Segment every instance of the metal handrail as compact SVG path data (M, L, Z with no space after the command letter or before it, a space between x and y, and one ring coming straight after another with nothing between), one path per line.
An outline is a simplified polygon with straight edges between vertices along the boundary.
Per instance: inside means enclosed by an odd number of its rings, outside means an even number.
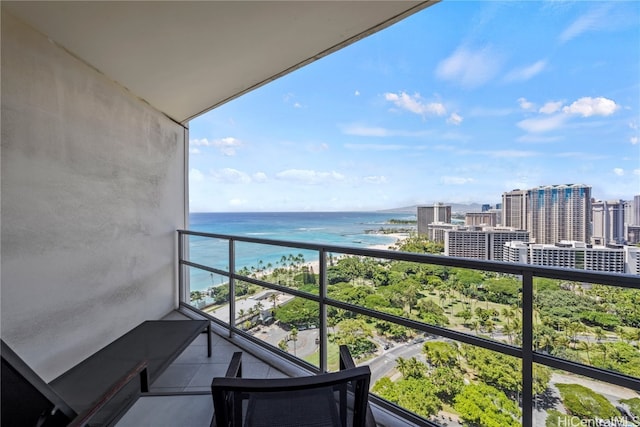
M185 230L178 230L179 245L184 248L183 236L195 236L225 240L229 242L229 271L223 270L192 262L184 258L184 249L179 251L180 289L184 289L184 267L188 266L228 277L230 286L230 307L228 328L230 335L237 333L245 334L235 327L234 291L235 281L239 280L319 302L320 371L324 373L327 369L327 337L326 316L328 306L339 308L472 345L522 359L522 402L533 402L533 364L537 363L635 390L640 390L640 379L626 375L543 354L533 350L533 278L536 277L593 283L632 289L640 289L640 278L635 275L586 271L522 264L385 250L256 238ZM466 333L417 321L332 299L327 296L327 253L336 253L382 259L488 271L520 276L522 281L522 347L515 346ZM235 242L240 242L316 251L320 264L320 282L318 296L236 273L235 264ZM522 404L523 427L531 427L533 420L533 406Z

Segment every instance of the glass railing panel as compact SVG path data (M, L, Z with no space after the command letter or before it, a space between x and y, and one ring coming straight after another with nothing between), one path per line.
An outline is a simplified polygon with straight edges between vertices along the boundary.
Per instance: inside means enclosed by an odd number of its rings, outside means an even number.
M229 270L229 245L228 240L208 237L189 235L183 235L185 248L187 251L189 261L228 272Z
M193 267L185 266L184 268L186 273L188 288L186 289L187 303L193 307L206 313L214 315L216 318L215 312L222 307L228 306L229 298L228 277L213 273ZM228 314L219 319L228 322Z
M189 305L202 311L225 323L229 324L229 281L228 277L189 266L185 266L188 277L189 288L186 293Z
M520 346L522 342L522 314L521 305L522 283L521 277L510 274L453 267L451 268L441 267L447 272L445 284L438 292L438 299L444 299L445 305L445 312L449 320L449 328L516 346Z
M247 242L235 242L235 259L236 273L241 275L310 293L318 296L318 283L319 265L318 252L294 248Z
M337 346L343 344L348 345L357 365L368 365L371 370L371 392L439 425L479 425L510 426L520 425L521 411L518 405L522 389L521 359L408 328L397 326L396 334L390 337L388 326L378 319L343 310L332 310L330 317L337 320L329 326L328 335L329 339L328 362L330 370L338 370Z
M314 301L283 292L262 287L257 293L247 298L240 298L236 299L237 321L237 326L241 329L267 344L289 353L314 365L319 366L318 356L320 339L319 332L319 304Z
M409 319L507 343L511 345L520 346L522 341L522 320L521 299L522 281L519 276L490 272L401 261L392 261L356 256L342 256L328 268L327 277L328 287L327 296L333 299Z
M534 350L540 352L583 364L605 369L640 378L640 353L638 349L640 342L640 290L623 288L582 282L574 282L546 279L534 279Z
M547 368L534 364L534 373L544 371L547 386L541 393L534 390L533 415L533 426L617 426L632 427L640 425L640 396L637 391L559 370ZM538 381L539 385L545 381Z

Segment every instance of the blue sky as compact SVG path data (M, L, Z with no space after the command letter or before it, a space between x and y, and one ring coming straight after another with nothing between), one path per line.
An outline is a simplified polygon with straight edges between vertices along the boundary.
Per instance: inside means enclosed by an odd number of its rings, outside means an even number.
M449 1L445 0L401 22L190 121L190 208L192 212L259 211L337 211L386 209L440 201L454 203L498 203L504 191L554 184L579 183L593 186L592 196L599 199L629 199L640 191L640 1Z

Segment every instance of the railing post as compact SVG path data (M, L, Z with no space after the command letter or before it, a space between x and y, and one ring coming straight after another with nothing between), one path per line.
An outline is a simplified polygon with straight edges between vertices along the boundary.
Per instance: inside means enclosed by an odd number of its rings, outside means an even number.
M184 276L185 274L185 269L183 264L184 256L184 234L180 231L178 231L178 294L178 306L182 302L186 302L186 296Z
M327 264L326 265L327 258L325 249L320 249L319 254L319 296L320 300L319 304L319 368L321 372L327 372L327 346L328 342L327 325L327 307L325 303L325 300L327 296L326 276Z
M233 337L234 333L235 323L235 242L233 239L229 239L229 307L229 338Z
M522 278L522 337L522 349L523 353L522 362L522 422L523 427L533 427L533 275L531 271L524 271Z

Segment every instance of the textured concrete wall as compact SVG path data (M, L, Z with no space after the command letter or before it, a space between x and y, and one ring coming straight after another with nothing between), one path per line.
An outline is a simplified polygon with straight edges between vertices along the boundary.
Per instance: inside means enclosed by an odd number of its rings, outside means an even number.
M175 265L176 247L175 230L184 226L184 129L13 17L2 13L2 111L1 326L2 338L48 382L145 319L158 319L174 308L177 300Z

